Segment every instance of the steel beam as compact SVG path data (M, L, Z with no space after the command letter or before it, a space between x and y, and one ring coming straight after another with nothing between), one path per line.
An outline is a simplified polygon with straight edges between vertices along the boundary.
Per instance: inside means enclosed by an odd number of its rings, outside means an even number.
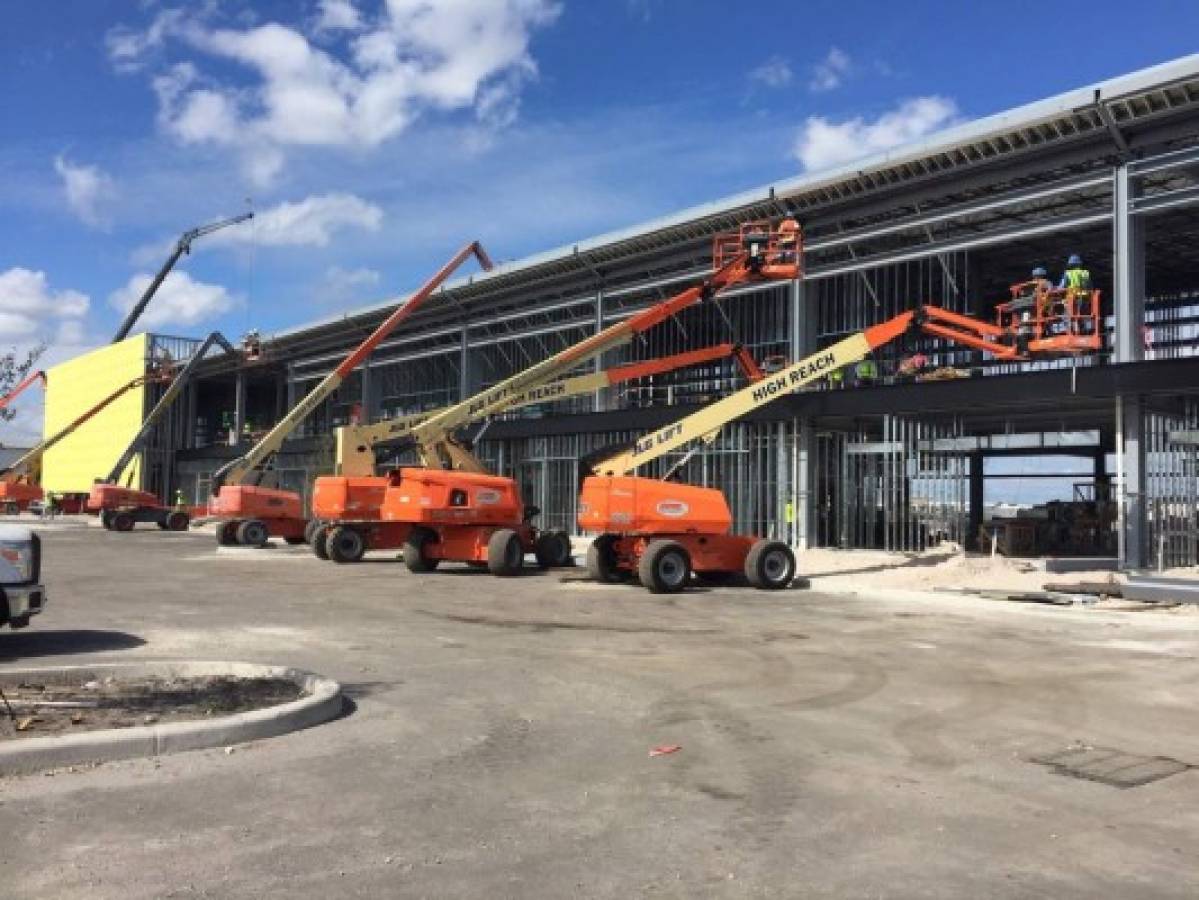
M1116 167L1113 198L1113 296L1115 324L1115 351L1113 361L1118 363L1135 362L1144 358L1145 292L1146 287L1144 259L1145 245L1143 223L1131 214L1137 185L1126 164Z

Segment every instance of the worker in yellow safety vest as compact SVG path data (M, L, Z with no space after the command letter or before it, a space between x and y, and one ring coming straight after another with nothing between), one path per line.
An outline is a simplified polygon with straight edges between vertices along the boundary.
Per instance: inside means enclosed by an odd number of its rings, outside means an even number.
M1073 254L1068 258L1067 266L1058 287L1067 291L1068 302L1062 310L1061 333L1072 331L1071 310L1078 307L1086 300L1086 296L1092 289L1091 273L1084 266L1081 257L1077 254Z
M854 369L855 381L858 385L864 385L873 384L878 379L878 369L877 364L871 357L867 356L855 365Z
M1082 292L1091 291L1091 276L1088 269L1084 268L1081 257L1077 254L1072 254L1068 259L1066 269L1058 285L1059 289Z

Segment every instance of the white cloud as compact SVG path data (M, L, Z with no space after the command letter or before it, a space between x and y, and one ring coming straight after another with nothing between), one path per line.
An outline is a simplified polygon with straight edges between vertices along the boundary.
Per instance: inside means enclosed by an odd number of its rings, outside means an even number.
M78 323L87 313L91 301L85 294L71 289L56 291L51 289L45 272L15 267L0 273L0 298L4 299L0 312L0 343L35 342L41 340L53 342L63 336L63 329L76 327L67 323Z
M234 305L234 299L223 286L193 280L186 272L176 270L169 274L138 322L139 330L150 330L163 326L191 326L229 311ZM131 277L127 284L109 296L109 305L123 314L128 313L146 290L154 277L148 273L140 273Z
M832 47L824 59L814 67L812 77L809 83L809 89L814 92L824 92L833 90L840 86L845 76L849 73L851 66L851 60L848 54L836 47Z
M823 116L810 116L801 128L792 153L807 171L821 170L852 160L888 150L913 141L951 124L957 117L957 107L953 100L938 95L905 100L897 107L872 121L857 117L841 122L831 122Z
M320 15L316 26L318 31L358 31L362 26L362 21L358 11L350 0L319 0L318 6Z
M67 203L72 212L84 223L96 228L107 229L109 222L102 207L115 196L115 186L111 177L96 166L90 165L75 165L60 154L54 161L55 169L62 181Z
M750 72L749 77L751 81L772 88L778 88L785 87L793 81L793 72L788 62L780 56L773 56Z
M242 227L227 229L216 233L207 241L212 244L243 244L252 243L259 246L327 246L337 232L349 229L357 229L373 232L379 230L384 212L378 207L352 194L334 192L321 195L312 195L300 201L282 203L255 213L254 219Z
M323 304L343 306L357 300L361 300L368 289L373 291L380 284L381 276L378 271L368 268L345 269L336 265L328 268L316 290L316 299Z
M127 65L170 36L201 53L238 64L253 74L248 84L204 79L193 62L179 63L155 79L160 127L182 143L240 147L247 175L258 184L270 183L282 169L288 147L339 147L374 148L404 131L423 114L472 109L483 124L502 127L516 118L521 90L538 72L528 49L533 31L556 21L562 7L554 0L387 0L383 16L367 29L354 7L344 1L323 3L318 27L361 28L349 42L344 58L316 46L299 30L274 22L248 28L212 28L199 19L161 13L145 32L114 31L109 37L109 56L118 67Z

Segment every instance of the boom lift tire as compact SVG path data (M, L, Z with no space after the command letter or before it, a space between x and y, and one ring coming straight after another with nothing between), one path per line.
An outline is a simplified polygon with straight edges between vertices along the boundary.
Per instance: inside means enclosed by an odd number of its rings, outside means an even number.
M326 539L327 551L329 559L338 564L355 563L361 560L365 552L365 541L362 534L354 528L345 526L339 526L330 530Z
M314 531L311 543L312 551L317 558L325 561L329 560L328 543L329 529L322 526Z
M430 557L427 551L428 545L436 542L437 538L435 533L425 528L414 528L408 536L403 545L402 552L404 563L410 572L417 574L427 573L435 570L440 562L438 558Z
M317 519L310 519L304 527L303 542L312 545L317 529L323 527L323 523Z
M691 572L691 560L686 548L676 541L664 540L656 540L649 543L638 564L638 576L642 585L652 593L677 593L687 585Z
M235 521L219 522L215 533L218 546L234 546L238 543L237 532L239 523Z
M753 544L745 559L745 575L753 587L763 590L780 590L789 586L794 579L796 572L796 561L792 550L782 542L763 539Z
M495 576L510 576L519 573L523 565L525 550L519 534L514 529L498 529L488 539L488 569Z
M135 524L135 520L132 514L124 511L116 511L111 518L112 530L120 532L127 532L132 530Z
M554 532L544 532L538 535L534 548L534 553L538 566L543 569L568 567L573 562L570 539L565 532L556 531Z
M250 519L242 522L237 527L236 534L238 543L244 546L259 548L266 547L270 537L268 528L262 521L255 519Z
M190 523L190 518L188 514L181 510L174 510L168 514L165 520L165 526L166 530L179 532L188 530Z
M611 534L602 534L597 537L588 548L586 558L586 566L589 577L597 583L618 583L621 579L616 563L615 545L617 537Z

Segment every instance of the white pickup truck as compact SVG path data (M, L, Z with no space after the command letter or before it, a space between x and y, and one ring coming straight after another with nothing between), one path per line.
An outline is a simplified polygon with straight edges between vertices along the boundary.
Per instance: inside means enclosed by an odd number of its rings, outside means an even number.
M40 537L27 527L14 525L0 525L0 626L7 625L15 629L26 627L31 617L41 612L46 602L45 589L40 582L41 550Z

